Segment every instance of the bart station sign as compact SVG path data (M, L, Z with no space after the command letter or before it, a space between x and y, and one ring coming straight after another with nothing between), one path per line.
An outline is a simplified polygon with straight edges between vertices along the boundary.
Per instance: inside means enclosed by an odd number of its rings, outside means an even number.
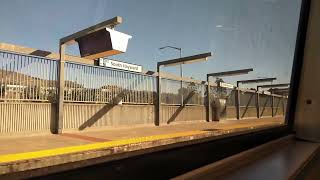
M104 58L99 58L99 66L109 67L112 68L124 70L129 71L137 72L141 73L142 71L142 66L140 65L132 64L115 60L108 59Z

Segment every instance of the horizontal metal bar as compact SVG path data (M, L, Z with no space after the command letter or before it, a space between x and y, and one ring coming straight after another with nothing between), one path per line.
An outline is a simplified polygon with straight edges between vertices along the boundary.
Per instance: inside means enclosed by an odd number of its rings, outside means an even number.
M164 61L156 63L159 65L157 66L172 65L183 64L187 63L191 61L202 59L208 58L208 57L212 56L211 52L207 53L205 53L191 56L185 57L169 60Z
M246 74L251 71L253 71L253 68L248 68L250 69L243 69L239 70L227 71L222 72L212 73L207 74L208 77L219 77L228 76L232 76Z
M291 84L289 83L285 83L281 84L276 84L264 85L260 85L256 87L258 88L268 88L279 87L283 87L288 86Z
M102 22L98 24L92 26L84 29L82 30L67 36L60 39L60 44L70 44L74 43L74 40L78 38L82 37L89 34L107 27L113 27L117 25L122 23L122 17L118 16L117 16L113 18Z
M268 82L278 79L276 78L261 78L259 79L242 80L236 82L238 83L246 84L251 83L257 83L264 82Z
M41 50L16 45L4 43L0 43L0 52L2 52L14 54L16 55L17 54L29 57L40 58L46 59L48 60L59 61L59 54L57 53ZM76 56L68 55L67 54L65 59L66 61L70 61L93 65L94 63L94 61ZM37 52L39 52L41 53L35 53ZM40 52L44 52L45 53L42 53Z

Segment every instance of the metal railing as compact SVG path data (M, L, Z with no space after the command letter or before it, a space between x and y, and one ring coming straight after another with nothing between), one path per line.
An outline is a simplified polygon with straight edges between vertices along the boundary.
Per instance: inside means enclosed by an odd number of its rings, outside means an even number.
M226 105L231 106L235 106L235 90L233 89L229 89L229 88L213 86L211 84L210 89L210 97L211 103L218 99L225 99L226 101Z
M256 105L256 93L254 92L240 91L240 106L243 107L255 107Z
M154 99L155 85L155 81L154 77L146 75L124 71L86 65L67 62L65 66L65 88L64 99L66 102L70 102L107 103L112 102L116 98L120 98L122 102L127 103L132 103L153 104Z
M272 107L272 103L271 96L270 95L262 94L261 96L260 94L260 99L259 103L260 107Z
M236 102L235 104L235 97L236 91L233 89L228 89L228 93L229 92L227 97L227 101L226 102L227 106L235 106Z
M0 101L45 101L54 102L56 97L56 86L57 64L55 60L42 58L34 56L18 54L9 52L1 51L0 54Z
M65 63L65 78L64 101L71 103L112 103L119 102L133 104L156 104L155 99L156 91L155 84L156 80L155 76L107 68L84 64L80 64L69 61ZM22 101L49 102L54 103L57 98L57 90L56 86L57 80L57 60L53 59L4 51L0 51L0 101ZM162 78L161 94L162 92L161 100L162 104L177 105L181 105L182 95L183 95L184 104L189 105L207 105L206 98L207 94L206 89L207 85L196 82L182 82L182 89L181 86L181 81L166 78ZM237 90L212 86L210 88L211 103L218 98L225 98L227 106L236 106L236 100L235 95ZM256 100L254 97L255 92L240 90L240 106L255 106ZM259 106L264 107L271 107L271 96L260 94ZM281 105L283 110L287 99L282 97Z
M161 103L164 104L177 105L181 105L182 103L182 97L181 97L183 94L183 104L188 105L205 105L206 87L206 85L204 84L192 82L182 82L182 89L181 86L181 81L162 78L161 81Z

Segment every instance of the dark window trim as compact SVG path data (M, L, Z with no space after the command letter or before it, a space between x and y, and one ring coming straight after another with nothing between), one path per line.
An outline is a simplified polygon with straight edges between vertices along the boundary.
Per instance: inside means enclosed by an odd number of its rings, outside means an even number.
M303 64L304 52L306 39L306 35L307 33L309 16L310 12L311 0L302 0L301 5L299 22L297 35L294 55L291 79L289 92L289 96L287 104L286 121L288 125L289 130L292 132L294 131L294 123L296 107L300 82L301 73Z

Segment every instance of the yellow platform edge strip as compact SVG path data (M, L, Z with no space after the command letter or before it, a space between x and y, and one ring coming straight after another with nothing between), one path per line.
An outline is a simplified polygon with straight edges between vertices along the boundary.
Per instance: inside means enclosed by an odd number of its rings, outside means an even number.
M176 133L170 134L166 134L150 136L133 138L127 139L110 141L106 142L98 143L87 144L85 145L71 146L60 148L36 151L32 152L20 153L12 154L0 155L0 163L7 163L11 162L24 160L41 158L60 155L80 152L84 151L95 150L105 148L109 148L124 145L139 143L151 141L167 139L188 136L197 135L207 133L203 131L188 131L186 132Z

